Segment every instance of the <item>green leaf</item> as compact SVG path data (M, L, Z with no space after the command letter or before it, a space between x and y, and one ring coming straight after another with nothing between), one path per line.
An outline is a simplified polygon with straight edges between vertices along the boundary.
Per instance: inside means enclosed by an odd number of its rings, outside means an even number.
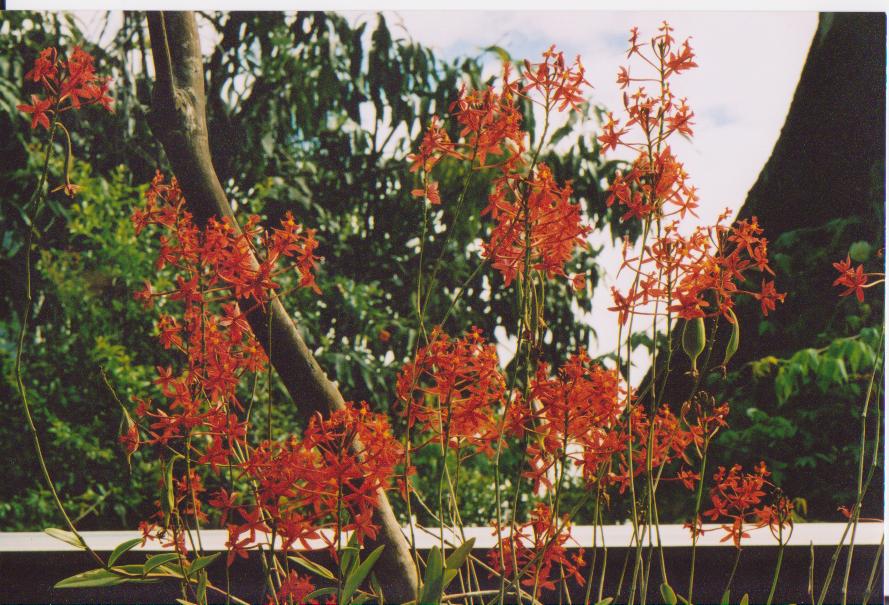
M445 564L445 568L456 570L460 569L463 565L474 547L475 542L475 538L470 538L451 553L447 558Z
M796 383L794 373L789 369L795 366L786 366L780 366L775 379L774 387L779 406L783 404L796 392Z
M120 556L127 552L142 542L142 538L134 538L118 545L111 553L107 562L107 566L112 566Z
M601 600L594 604L597 605L609 605L612 603L613 599L612 597L608 597L606 598Z
M176 508L175 499L175 492L173 482L173 476L174 466L177 459L185 459L179 454L175 454L167 463L165 475L165 490L166 496L165 500L166 506L166 514L172 517L172 511Z
M511 63L512 59L508 51L501 47L502 46L493 45L487 47L483 49L484 51L496 54L502 63Z
M319 599L321 597L336 594L337 590L336 587L325 587L312 592L306 596L306 601L311 601Z
M803 377L807 376L809 371L816 371L820 363L818 352L812 348L808 348L799 351L790 358L789 362L799 367Z
M441 551L438 546L433 546L428 555L425 575L421 592L418 603L438 603L443 589L443 574L444 570Z
M223 553L219 552L212 555L198 557L192 562L187 571L188 575L191 575L203 569L209 565Z
M85 588L114 586L125 582L127 578L117 575L106 569L99 568L84 572L75 575L57 582L54 586L56 588Z
M206 593L208 581L208 576L206 571L199 572L199 577L195 593L199 605L207 605L207 598Z
M341 551L340 569L344 577L348 577L357 565L359 559L358 555L359 551L357 547L353 546L345 546Z
M369 574L377 560L381 554L384 547L381 545L369 554L365 559L347 578L344 584L342 592L342 601L348 604L353 593Z
M299 555L292 555L287 557L292 561L303 567L309 571L317 575L333 581L337 580L336 575L323 566L317 563Z
M739 605L749 605L749 596L746 592L741 599Z
M454 580L460 571L456 569L448 569L446 568L443 573L442 580L442 591Z
M677 605L677 598L675 593L671 587L666 583L662 583L660 587L660 591L665 603L668 605Z
M44 532L54 538L67 543L81 550L85 550L86 546L80 538L74 532L53 528L45 528Z
M730 605L730 590L727 589L723 594L720 603L720 605Z
M161 553L163 554L154 555L148 558L146 562L143 566L143 575L146 575L160 566L166 563L177 560L179 557L179 553Z
M848 382L848 376L842 359L831 357L824 357L819 365L817 375L817 385L822 392L826 392L832 384L843 384Z
M867 261L871 253L871 245L866 241L856 241L850 245L849 252L851 260L861 264Z
M377 596L378 602L379 605L385 605L385 599L382 587L377 577L376 573L372 573L370 579L370 583L375 595Z
M184 600L186 599L177 598L176 601L180 605L196 605L196 604L190 601Z

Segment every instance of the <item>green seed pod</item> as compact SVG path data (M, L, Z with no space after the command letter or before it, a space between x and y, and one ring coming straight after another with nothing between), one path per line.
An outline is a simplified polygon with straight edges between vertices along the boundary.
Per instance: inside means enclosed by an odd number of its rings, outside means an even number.
M683 350L688 356L691 362L691 374L696 376L698 372L696 364L697 359L704 350L705 346L706 337L704 321L702 317L687 320L683 329L682 342Z
M724 359L722 365L724 368L737 351L739 347L740 334L739 323L738 319L735 314L731 309L728 309L728 313L732 322L732 331L729 342L726 347Z

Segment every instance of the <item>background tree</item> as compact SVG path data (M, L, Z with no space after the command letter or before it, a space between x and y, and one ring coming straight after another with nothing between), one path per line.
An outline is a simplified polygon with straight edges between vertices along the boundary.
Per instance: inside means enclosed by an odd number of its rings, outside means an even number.
M418 184L405 161L432 115L446 115L460 85L482 86L480 57L445 63L409 38L395 36L382 16L353 26L339 15L316 13L263 13L202 14L202 18L218 35L218 43L204 56L209 136L213 160L227 195L242 212L258 212L273 224L289 209L301 223L316 227L325 262L317 280L323 294L320 304L296 293L286 301L307 343L347 399L367 400L383 411L393 402L396 371L417 340L414 304L406 293L416 285L423 207L409 193ZM26 379L53 470L69 507L83 517L83 528L132 527L152 509L153 472L137 452L129 476L116 443L122 414L98 369L103 366L120 399L150 391L153 367L170 361L154 346L153 327L132 295L151 274L151 251L136 243L128 216L156 169L169 170L148 124L150 53L142 14L108 15L105 50L86 41L77 21L70 16L4 12L2 19L4 53L0 60L0 124L10 132L0 164L0 175L10 194L0 206L2 233L0 269L9 288L2 294L0 324L4 369L0 406L5 414L3 450L12 463L0 495L0 526L11 529L31 529L51 524L54 513L43 502L26 434L20 430L18 402L12 388L12 362L23 290L22 233L26 233L25 207L37 161L27 123L17 110L25 72L41 48L80 43L114 79L115 115L82 115L73 129L77 179L85 188L75 200L54 193L36 222L42 256L36 266L36 318L26 346ZM428 216L425 272L438 261L440 294L430 298L428 316L442 317L456 288L465 283L468 295L451 314L447 328L454 332L476 324L491 335L494 325L515 325L514 301L475 270L481 260L471 247L483 232L478 213L486 204L487 181L472 177L462 219L456 222L451 204ZM591 128L586 136L570 140L567 153L546 157L558 179L571 177L589 220L619 236L625 231L605 207L601 183L617 165L600 160ZM592 256L574 270L588 274L588 289L578 298L562 283L550 300L554 346L544 354L554 360L589 338L590 328L575 325L571 301L588 308L597 274ZM485 461L479 460L474 471L481 489L469 489L477 513L466 521L487 522L493 505L488 497ZM466 176L455 171L441 177L442 197L454 200ZM291 406L275 407L275 426L296 428L297 418ZM92 453L80 465L81 448ZM596 119L593 107L584 119Z

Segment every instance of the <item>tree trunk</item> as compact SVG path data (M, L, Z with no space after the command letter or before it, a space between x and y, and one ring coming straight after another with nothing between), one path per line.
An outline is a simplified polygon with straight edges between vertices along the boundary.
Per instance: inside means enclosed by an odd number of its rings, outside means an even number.
M156 76L150 120L152 129L162 144L184 194L187 207L202 226L211 216L228 217L234 223L232 208L213 168L208 139L203 63L195 18L192 12L148 12L148 24ZM269 306L271 315L263 307L252 312L247 316L254 332L294 402L306 419L319 412L326 417L331 411L343 408L344 400L337 388L327 377L304 342L295 324L276 297ZM400 603L416 599L417 574L408 544L396 519L385 493L380 490L374 521L381 526L376 543L385 546L376 568L384 590L386 601Z

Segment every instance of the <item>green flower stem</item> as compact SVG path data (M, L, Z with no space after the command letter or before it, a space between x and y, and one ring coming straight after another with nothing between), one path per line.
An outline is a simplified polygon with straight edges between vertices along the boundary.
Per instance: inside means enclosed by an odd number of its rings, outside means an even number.
M54 110L49 132L49 137L45 146L42 172L36 190L26 206L26 211L34 202L35 208L28 225L28 235L25 250L25 269L26 297L16 353L14 370L16 379L16 386L22 403L24 415L31 435L38 463L45 481L50 491L55 504L69 530L73 533L98 564L105 568L105 564L100 556L87 545L65 510L48 469L40 442L39 435L32 415L22 372L24 349L24 342L28 329L28 323L33 300L31 277L31 255L34 244L35 223L47 195L46 188L50 160L53 154L53 143L56 130L58 126L58 112Z
M838 559L850 529L857 526L860 507L877 465L879 449L880 406L875 406L878 416L877 428L875 432L874 442L874 453L866 479L863 476L863 472L866 442L866 419L871 398L879 393L882 380L884 369L882 356L878 356L873 370L861 414L861 427L859 469L856 501L849 519L840 540L833 553L827 575L825 579L817 601L817 605L822 605L833 577ZM881 380L875 387L875 379L879 371ZM881 327L880 338L880 343L883 343L884 332ZM883 350L882 345L879 350Z
M779 545L777 558L771 586L766 605L771 605L777 586L783 558L785 543L783 539L783 524L779 528Z
M692 547L688 593L688 600L693 603L693 593L695 573L695 569L698 535L698 520L702 498L704 478L706 471L708 451L710 436L706 435L704 441L695 500L695 507L692 519Z
M870 597L875 587L876 573L882 561L882 556L885 536L881 536L881 540L870 571L868 582L865 593L862 598L861 603L865 604L869 603Z

